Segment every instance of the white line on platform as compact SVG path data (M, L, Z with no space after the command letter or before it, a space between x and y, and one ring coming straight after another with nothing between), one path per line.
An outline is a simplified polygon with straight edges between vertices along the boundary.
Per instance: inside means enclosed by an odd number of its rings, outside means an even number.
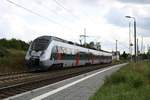
M41 100L45 98L58 92L65 89L70 87L74 85L87 79L99 74L106 71L111 69L114 68L119 67L124 65L126 64L120 64L122 65L114 66L111 67L98 72L85 77L80 79L68 84L54 90L50 91L46 93L33 98L30 100Z

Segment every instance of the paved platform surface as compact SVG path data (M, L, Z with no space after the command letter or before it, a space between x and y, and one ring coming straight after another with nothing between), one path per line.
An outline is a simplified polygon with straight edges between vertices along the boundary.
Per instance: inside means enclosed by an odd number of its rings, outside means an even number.
M108 68L104 68L94 71L84 74L71 78L53 84L37 89L20 94L9 98L4 99L6 100L88 100L99 88L99 87L103 85L104 81L105 78L110 75L114 72L116 71L123 66L127 64L125 63L126 64L122 64L106 67Z

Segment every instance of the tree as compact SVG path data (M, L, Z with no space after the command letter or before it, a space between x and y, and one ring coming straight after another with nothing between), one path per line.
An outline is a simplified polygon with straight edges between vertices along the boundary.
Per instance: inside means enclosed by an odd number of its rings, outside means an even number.
M83 45L88 48L95 49L94 46L95 46L94 42L89 42L91 43L87 43Z
M29 44L24 42L25 41L13 39L8 40L4 39L0 39L0 47L2 47L8 49L12 49L10 48L21 50L27 50L29 46Z
M127 59L128 58L128 54L124 51L122 55L120 56L124 59Z
M101 46L100 42L96 42L96 44L95 45L97 50L101 50Z
M95 42L91 41L92 42L83 44L84 47L97 50L101 50L101 47L100 42L93 43Z

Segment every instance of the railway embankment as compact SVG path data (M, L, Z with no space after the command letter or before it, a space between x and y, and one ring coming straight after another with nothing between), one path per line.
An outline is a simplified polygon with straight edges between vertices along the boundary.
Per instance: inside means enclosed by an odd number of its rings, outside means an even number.
M134 63L130 63L109 77L106 78L104 85L100 88L98 90L90 99L91 100L148 100L150 97L150 65L150 61L140 61L142 62Z
M7 73L16 72L20 72L27 71L27 67L25 67L24 60L25 54L26 52L22 50L8 49L4 49L2 50L1 48L0 55L1 53L0 60L0 74Z

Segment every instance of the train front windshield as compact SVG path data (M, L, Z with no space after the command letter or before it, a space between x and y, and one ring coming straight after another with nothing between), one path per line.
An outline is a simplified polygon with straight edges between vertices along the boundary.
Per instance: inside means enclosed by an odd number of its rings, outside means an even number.
M40 39L35 39L31 45L31 49L37 51L42 51L46 49L47 49L48 46L50 42L49 40L42 38Z

